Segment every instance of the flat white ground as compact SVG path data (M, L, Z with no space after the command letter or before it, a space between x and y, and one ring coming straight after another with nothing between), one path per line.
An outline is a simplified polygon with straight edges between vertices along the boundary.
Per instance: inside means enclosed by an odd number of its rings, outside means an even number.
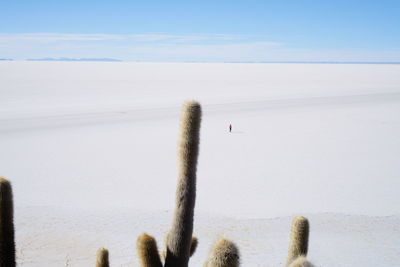
M255 64L123 63L47 62L0 62L0 174L13 181L18 266L94 266L96 249L103 246L109 249L112 266L138 266L135 245L137 237L144 232L156 235L161 249L172 218L177 170L177 147L180 109L184 100L194 98L202 103L204 111L198 172L195 231L200 241L198 250L191 260L191 266L201 266L213 242L222 235L237 242L241 252L243 266L283 266L286 258L291 221L295 215L307 215L311 224L309 259L319 266L397 266L400 259L400 137L400 65ZM227 133L230 122L233 126L233 133Z

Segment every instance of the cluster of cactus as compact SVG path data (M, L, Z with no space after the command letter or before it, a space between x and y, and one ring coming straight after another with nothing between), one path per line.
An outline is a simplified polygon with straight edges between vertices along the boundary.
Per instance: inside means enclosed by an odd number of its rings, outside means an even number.
M197 162L199 150L199 138L201 118L202 113L200 104L195 101L189 101L184 104L181 122L181 136L179 146L179 173L176 194L176 205L171 229L167 236L166 245L166 249L162 256L160 255L155 238L145 233L138 238L137 243L137 252L141 267L187 267L189 263L189 259L195 252L198 242L197 238L193 236L193 229L194 211L196 195L196 182ZM215 245L205 266L210 267L232 267L239 266L239 253L235 243L225 239L220 239ZM100 249L97 256L97 267L108 267L108 253L105 249Z
M195 252L198 242L197 238L192 236L196 190L196 173L199 148L199 136L201 117L201 105L195 101L187 101L184 106L181 124L181 137L179 149L179 161L180 167L176 195L176 204L172 227L167 236L166 249L162 258L159 253L156 240L146 233L140 236L137 241L137 253L142 267L188 267L189 259ZM10 182L4 178L0 177L0 267L12 267L16 266L15 255L12 190ZM287 263L286 267L312 267L313 265L307 261L309 226L308 220L304 217L296 217L293 223ZM235 243L223 238L215 243L208 258L203 267L238 267L240 262L239 251ZM101 247L97 254L96 267L109 267L109 254L107 249Z

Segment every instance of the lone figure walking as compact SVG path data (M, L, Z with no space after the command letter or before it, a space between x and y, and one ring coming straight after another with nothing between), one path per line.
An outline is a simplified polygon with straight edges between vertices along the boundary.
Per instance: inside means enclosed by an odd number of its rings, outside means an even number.
M229 128L229 132L233 131L232 130L232 125L230 123Z

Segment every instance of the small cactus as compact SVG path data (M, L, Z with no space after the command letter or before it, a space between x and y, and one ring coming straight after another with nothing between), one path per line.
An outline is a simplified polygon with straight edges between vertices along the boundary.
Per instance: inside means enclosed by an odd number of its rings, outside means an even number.
M0 177L0 267L16 267L15 256L15 247L14 234L13 211L13 201L12 188L11 184L8 180L3 177Z
M138 238L137 243L137 253L139 257L140 261L140 265L143 267L161 267L163 266L160 258L157 246L156 240L151 236L145 233Z
M181 122L181 138L179 148L179 162L180 166L178 182L176 194L176 205L173 223L172 227L167 239L167 250L165 262L165 267L187 267L190 255L190 250L192 239L194 210L196 193L196 178L197 162L199 147L199 136L201 117L201 107L199 103L195 101L189 101L184 104Z
M239 260L240 256L239 255L239 251L236 245L232 242L226 239L222 238L216 242L211 252L209 259L205 262L204 267L238 267L240 264Z
M305 256L301 256L297 258L288 266L291 267L314 267L314 265L309 262L306 258Z
M309 224L308 219L302 216L299 216L294 219L292 226L291 234L291 238L288 255L287 266L290 266L291 263L300 256L307 256L308 248L309 228Z
M108 250L104 248L100 248L97 253L97 256L96 267L109 267L109 254Z

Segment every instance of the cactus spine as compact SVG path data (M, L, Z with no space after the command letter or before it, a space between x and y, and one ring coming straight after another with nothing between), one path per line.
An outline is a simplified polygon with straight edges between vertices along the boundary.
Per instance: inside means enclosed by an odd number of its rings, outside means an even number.
M138 238L137 243L137 253L139 257L140 261L140 265L143 267L162 267L162 263L159 254L156 241L153 237L145 233Z
M96 267L109 267L109 254L108 250L104 248L100 248L97 253L97 256Z
M13 203L12 188L11 184L8 180L3 177L0 177L0 267L16 267L15 256L15 246L14 235L13 212Z
M232 242L226 239L222 238L216 242L212 250L209 258L204 265L204 267L238 267L239 265L239 251L236 245Z
M189 259L193 228L193 221L196 191L196 178L197 162L199 147L199 134L201 118L201 107L199 103L195 101L187 101L183 108L183 113L181 121L181 138L179 146L179 165L180 163L178 183L176 194L176 206L172 228L168 236L167 245L167 253L165 263L165 267L187 267Z
M307 256L308 248L309 228L309 224L308 219L302 216L299 216L294 219L292 226L291 235L291 239L290 243L288 256L287 265L288 266L300 256Z

